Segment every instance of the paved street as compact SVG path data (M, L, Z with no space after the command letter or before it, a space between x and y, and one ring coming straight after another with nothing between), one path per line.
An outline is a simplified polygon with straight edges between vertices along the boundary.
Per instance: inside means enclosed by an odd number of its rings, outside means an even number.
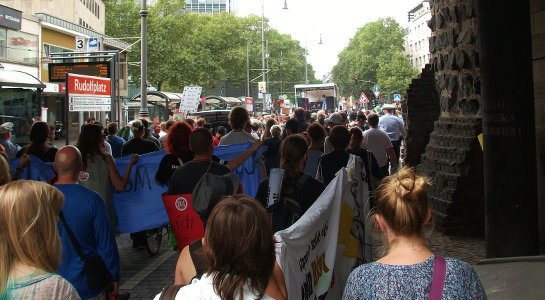
M151 299L160 292L163 286L174 282L174 270L179 251L173 251L168 245L168 237L163 237L162 244L158 254L151 257L145 249L134 249L129 234L122 234L117 239L121 263L121 273L120 292L130 292L130 299Z

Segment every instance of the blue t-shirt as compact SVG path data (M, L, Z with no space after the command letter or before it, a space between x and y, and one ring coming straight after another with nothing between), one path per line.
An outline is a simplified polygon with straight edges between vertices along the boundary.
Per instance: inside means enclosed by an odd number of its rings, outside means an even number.
M355 269L350 275L347 281L343 295L343 299L347 300L362 299L428 299L432 281L435 259L435 255L431 255L429 259L424 262L412 265L388 265L374 262L362 265ZM486 294L481 282L477 274L469 264L453 258L446 258L446 271L442 299L486 299Z
M120 263L118 249L102 197L97 193L82 186L77 184L55 184L55 187L59 189L65 197L65 201L62 211L68 226L75 236L80 246L85 257L93 256L97 254L101 257L109 271L114 282L119 282L120 276L119 271ZM92 290L89 288L84 270L84 264L75 249L69 237L63 224L60 220L57 225L62 244L62 260L57 272L73 285L82 299L94 297L100 293L103 289Z
M120 158L121 156L121 151L122 147L125 142L126 141L122 138L118 136L108 136L107 141L110 145L112 150L112 156L115 158Z

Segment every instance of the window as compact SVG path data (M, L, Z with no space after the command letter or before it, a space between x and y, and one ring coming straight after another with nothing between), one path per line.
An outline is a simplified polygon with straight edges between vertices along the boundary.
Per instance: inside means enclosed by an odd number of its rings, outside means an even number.
M5 58L6 56L7 37L6 35L7 33L6 29L2 28L0 28L0 57Z
M27 63L36 64L38 63L38 38L37 36L21 32L20 31L8 30L7 33L7 58L13 60Z

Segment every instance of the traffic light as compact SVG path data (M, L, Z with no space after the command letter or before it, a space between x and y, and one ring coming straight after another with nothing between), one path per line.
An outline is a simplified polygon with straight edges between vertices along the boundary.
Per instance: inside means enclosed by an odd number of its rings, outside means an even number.
M354 80L355 80L355 84L359 83L358 82L358 77L356 76Z

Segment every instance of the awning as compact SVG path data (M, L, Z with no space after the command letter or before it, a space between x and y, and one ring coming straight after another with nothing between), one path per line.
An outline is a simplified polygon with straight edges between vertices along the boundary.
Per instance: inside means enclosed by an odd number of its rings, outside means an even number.
M334 87L336 88L336 84L334 83L327 83L325 84L302 84L294 85L294 88L297 90L303 91L310 90L317 90L330 89Z
M25 72L13 70L0 70L0 88L6 88L4 87L13 88L40 88L42 89L46 87L44 83L43 83L35 77Z
M170 103L180 103L182 98L181 94L177 93L166 92L156 91L148 91L147 96L147 101L150 102L154 102L165 103L163 102L167 101ZM136 94L131 100L131 102L140 102L141 98L140 94Z

